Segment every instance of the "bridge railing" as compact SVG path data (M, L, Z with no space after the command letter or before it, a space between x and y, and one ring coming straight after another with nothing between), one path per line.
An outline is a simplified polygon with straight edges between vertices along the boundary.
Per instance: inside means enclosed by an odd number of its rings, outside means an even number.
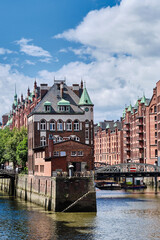
M126 173L130 172L128 173L135 172L160 172L160 167L159 167L155 165L148 164L136 163L125 163L121 164L113 165L102 167L101 167L95 170L96 173L114 172L112 173L117 172Z

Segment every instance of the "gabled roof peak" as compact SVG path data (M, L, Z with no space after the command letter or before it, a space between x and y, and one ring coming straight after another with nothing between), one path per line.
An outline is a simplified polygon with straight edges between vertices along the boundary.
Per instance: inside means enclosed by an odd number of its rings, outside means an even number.
M93 107L93 104L91 100L87 91L86 86L83 90L79 103L79 105L92 105Z

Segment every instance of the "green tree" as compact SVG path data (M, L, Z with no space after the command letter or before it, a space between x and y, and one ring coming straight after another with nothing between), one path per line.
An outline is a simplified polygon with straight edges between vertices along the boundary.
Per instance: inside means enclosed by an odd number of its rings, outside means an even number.
M28 152L28 138L26 137L24 137L22 141L18 144L16 152L16 156L17 164L22 166L23 170L26 165Z
M2 141L0 141L0 154L4 155L3 156L3 162L12 162L15 169L17 165L21 165L24 168L27 160L27 150L28 152L27 143L27 128L26 130L23 126L19 131L16 127L12 131L8 130L3 130L4 132L2 133L3 137L2 136Z

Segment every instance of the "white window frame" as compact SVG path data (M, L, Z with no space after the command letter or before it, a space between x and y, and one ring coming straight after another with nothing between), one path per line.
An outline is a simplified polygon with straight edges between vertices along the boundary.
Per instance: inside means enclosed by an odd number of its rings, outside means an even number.
M55 125L56 127L55 121L50 121L49 126L49 130L51 131L55 131Z
M46 144L46 138L47 137L43 136L41 137L40 138L40 146L45 146Z
M77 156L77 152L75 151L71 151L71 156Z
M57 123L57 131L63 131L63 121L62 120L58 120Z
M63 156L61 157L66 156L66 151L60 151L60 156Z
M87 139L88 141L89 137L89 129L85 129L85 139Z
M83 151L78 151L77 154L77 156L83 156Z
M46 130L46 121L45 120L41 120L40 125L40 130Z
M45 112L50 112L51 110L51 106L47 105L45 107Z
M66 130L68 131L72 131L72 121L71 120L67 120L66 125Z
M80 121L76 120L74 122L74 131L79 131L79 122Z
M53 156L59 156L59 151L54 151L53 154Z

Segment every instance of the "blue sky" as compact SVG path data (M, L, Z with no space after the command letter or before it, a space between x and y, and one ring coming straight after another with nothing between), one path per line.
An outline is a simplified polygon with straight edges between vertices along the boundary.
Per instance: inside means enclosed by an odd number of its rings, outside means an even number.
M105 119L119 119L122 113L125 104L134 104L138 96L142 96L144 91L148 97L151 97L152 90L160 76L159 70L160 62L159 58L160 50L159 44L160 32L160 3L155 0L151 1L147 0L142 1L134 0L35 0L21 1L19 0L6 0L0 2L0 87L1 91L0 100L4 103L0 108L0 116L10 110L13 99L15 82L16 83L18 96L22 93L26 96L26 87L32 88L35 77L39 83L46 82L52 86L54 77L58 79L66 77L67 84L79 83L81 79L85 80L92 100L95 105L95 122L101 121Z

